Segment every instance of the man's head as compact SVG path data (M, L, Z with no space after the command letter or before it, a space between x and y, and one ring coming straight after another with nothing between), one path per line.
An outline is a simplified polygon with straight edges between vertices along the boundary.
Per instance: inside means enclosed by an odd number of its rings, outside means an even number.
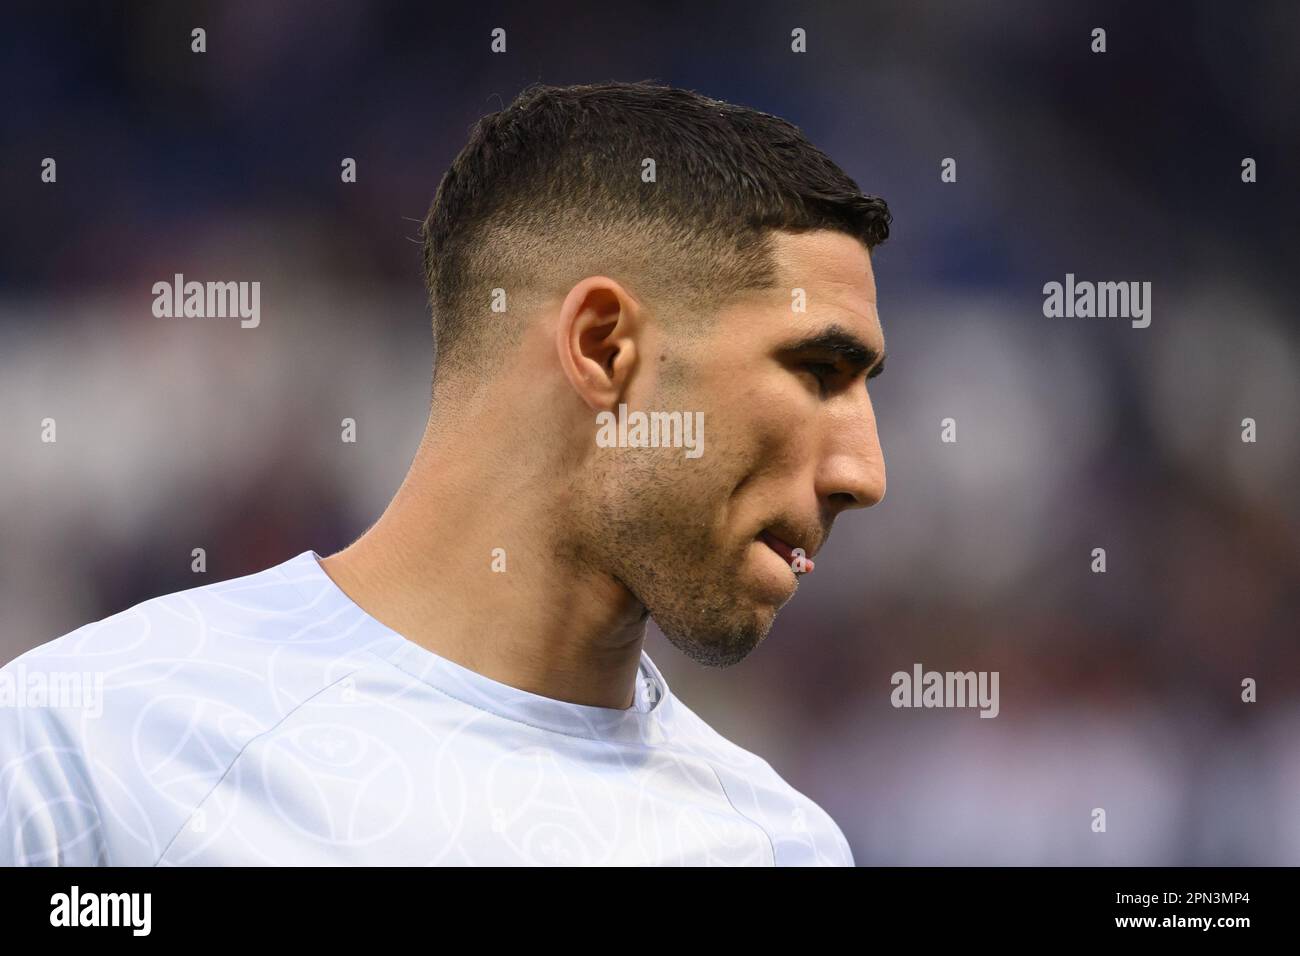
M523 469L550 483L543 528L554 550L577 572L611 580L653 617L670 641L699 662L723 665L740 660L760 642L796 586L786 549L816 553L839 510L872 505L884 497L885 471L865 380L880 370L884 349L869 251L888 237L890 215L883 201L863 194L849 177L785 120L685 91L645 83L532 88L503 111L483 118L444 178L424 226L424 258L438 348L434 414L466 400L515 403L524 425L510 438ZM690 458L681 447L601 447L597 413L616 413L621 405L639 412L676 412L704 423L703 454Z

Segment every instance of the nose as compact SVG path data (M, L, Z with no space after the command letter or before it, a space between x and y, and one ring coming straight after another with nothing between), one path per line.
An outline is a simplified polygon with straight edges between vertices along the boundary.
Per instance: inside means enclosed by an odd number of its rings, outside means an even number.
M843 400L827 406L825 425L822 437L822 451L815 480L818 497L832 517L845 510L871 507L883 500L886 490L886 470L871 399L864 388L859 388L854 396L842 396Z

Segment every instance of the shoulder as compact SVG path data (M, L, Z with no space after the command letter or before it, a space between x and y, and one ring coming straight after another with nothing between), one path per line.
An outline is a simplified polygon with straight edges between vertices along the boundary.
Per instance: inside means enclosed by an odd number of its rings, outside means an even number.
M712 727L678 698L674 697L675 745L685 748L711 765L725 794L737 811L762 827L771 839L776 866L853 866L854 862L850 846L839 826L819 804L785 780L767 760L728 739Z
M336 588L321 569L310 551L277 565L249 575L161 595L82 627L32 649L0 670L38 685L46 674L50 693L79 684L103 688L103 717L121 717L122 708L147 702L158 708L180 700L244 701L253 706L261 699L288 699L318 690L340 670L354 665L369 644L382 643L390 636L368 632L364 613ZM59 698L50 701L48 710L66 711ZM292 660L293 669L276 666Z
M362 613L320 571L312 551L251 575L159 596L40 645L0 670L0 863L150 865L247 744L320 691L369 663L368 644L384 637L366 633L354 615Z

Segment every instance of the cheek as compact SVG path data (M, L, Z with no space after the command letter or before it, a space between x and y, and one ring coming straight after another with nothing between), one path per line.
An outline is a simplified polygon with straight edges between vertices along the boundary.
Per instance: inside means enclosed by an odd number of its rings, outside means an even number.
M770 442L774 436L780 439L805 430L813 424L824 407L817 383L810 373L780 367L764 377L749 389L742 406L754 432Z
M681 487L685 502L694 494L698 505L708 500L721 502L715 516L716 532L726 538L738 538L748 541L773 514L782 509L789 496L790 482L804 456L799 450L803 443L799 436L790 432L783 416L756 412L742 423L718 431L725 433L716 437L708 459L708 467L715 480L709 489Z
M762 473L780 473L789 469L806 454L815 421L808 406L807 396L800 393L798 389L773 389L769 394L756 397L743 408L743 415L725 430L738 439L734 449L749 461L753 469Z
M710 483L731 500L722 521L732 525L744 503L741 514L762 510L764 497L778 498L783 492L776 485L798 471L812 453L814 429L821 404L801 377L782 369L769 375L734 373L693 396L708 395L711 400L704 412L704 454L696 461L687 463L693 468L702 467L711 477L710 482L698 482L691 475L680 490L683 495L704 494L696 504L716 498L718 492L705 490Z

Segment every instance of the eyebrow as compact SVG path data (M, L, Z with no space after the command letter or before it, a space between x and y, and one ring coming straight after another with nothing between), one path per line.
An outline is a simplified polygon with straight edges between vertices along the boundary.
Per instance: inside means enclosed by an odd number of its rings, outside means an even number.
M789 352L810 352L814 351L834 354L840 360L848 364L855 374L870 367L867 379L874 378L883 372L886 355L884 351L875 349L854 333L839 325L832 325L822 330L784 344L781 350Z

